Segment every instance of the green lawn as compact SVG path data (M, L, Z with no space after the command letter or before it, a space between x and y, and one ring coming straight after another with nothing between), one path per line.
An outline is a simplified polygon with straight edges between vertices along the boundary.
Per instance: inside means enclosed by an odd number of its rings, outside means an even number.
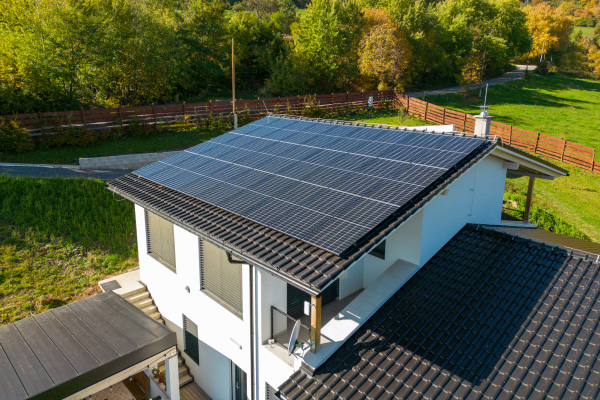
M168 150L175 150L188 148L206 140L213 138L223 133L223 130L194 130L196 131L160 134L153 134L146 136L116 138L116 137L100 141L87 146L69 146L44 150L38 149L28 152L13 154L0 154L0 162L56 164L77 164L77 158L152 152Z
M60 179L11 178L0 174L0 325L95 294L99 292L98 281L108 276L137 266L137 250L133 206L130 202L113 196L101 181L82 179Z
M555 74L547 76L530 75L530 79L515 81L489 87L488 98L489 111L496 121L568 140L580 144L599 149L596 159L600 161L600 82ZM422 98L434 104L473 114L478 113L482 101L472 101L478 91L472 91L472 96L466 99L460 94L429 96Z
M584 36L588 34L593 33L595 28L593 27L587 27L579 26L575 26L573 29L573 30L570 37L572 41L575 38L579 31L581 31Z

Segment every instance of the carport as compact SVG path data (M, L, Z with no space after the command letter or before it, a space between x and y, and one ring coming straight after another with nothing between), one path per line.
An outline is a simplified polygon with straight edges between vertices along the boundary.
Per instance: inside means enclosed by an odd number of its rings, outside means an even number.
M161 361L166 361L167 395L173 400L179 400L179 391L176 350L176 334L112 292L107 292L82 300L0 327L0 399L16 400L27 399L79 399L95 393L123 380Z

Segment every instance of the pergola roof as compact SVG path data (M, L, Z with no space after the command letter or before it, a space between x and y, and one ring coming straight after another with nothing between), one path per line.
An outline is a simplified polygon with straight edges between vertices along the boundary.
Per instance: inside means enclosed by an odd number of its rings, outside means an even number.
M107 292L0 327L0 398L13 400L28 399L62 399L171 349L176 345L176 334L142 312L119 296L111 292Z

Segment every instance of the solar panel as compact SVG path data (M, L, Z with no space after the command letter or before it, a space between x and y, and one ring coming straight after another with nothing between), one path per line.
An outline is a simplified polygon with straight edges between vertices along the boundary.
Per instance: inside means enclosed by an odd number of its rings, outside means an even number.
M385 219L420 193L439 177L483 143L483 139L391 130L275 117L266 117L136 171L138 175L299 239L336 254L341 254Z

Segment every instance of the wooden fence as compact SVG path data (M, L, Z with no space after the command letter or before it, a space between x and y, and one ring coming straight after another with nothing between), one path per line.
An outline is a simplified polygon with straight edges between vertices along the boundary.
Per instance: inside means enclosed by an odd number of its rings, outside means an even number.
M44 134L51 134L69 127L84 128L88 130L110 130L126 127L135 120L147 125L154 126L169 124L185 117L193 122L199 122L208 118L231 117L232 113L232 102L228 100L218 100L198 103L142 106L138 107L124 107L94 110L84 110L40 113L20 114L12 116L2 116L1 118L16 120L35 137ZM382 91L351 92L322 95L311 95L244 100L236 100L236 108L239 113L246 113L251 117L259 117L268 113L297 114L312 107L327 109L356 106L367 106L371 96L376 106L383 99L393 100L395 96L394 90Z
M595 149L562 139L497 122L492 120L490 134L500 136L503 142L507 144L534 154L561 161L600 174L600 163L595 160ZM454 124L457 130L474 133L475 119L473 115L444 108L419 99L407 96L401 93L396 93L397 105L405 110L410 115L415 116L435 124Z
M185 118L196 123L209 118L222 117L231 117L232 105L230 100L219 100L199 103L143 106L139 107L123 107L108 109L21 114L1 117L16 120L34 136L53 133L63 128L74 127L108 131L129 126L134 121L156 126L173 123ZM236 106L239 112L246 113L251 117L256 118L268 113L297 114L304 112L312 107L324 109L333 109L367 106L371 96L376 107L383 100L392 100L396 107L401 107L409 114L435 124L454 124L457 130L472 133L475 125L475 117L469 114L448 109L390 90L380 91L351 92L320 95L312 95L244 100L236 100ZM595 149L547 135L492 121L490 133L501 137L504 143L526 151L600 173L600 163L595 161Z

